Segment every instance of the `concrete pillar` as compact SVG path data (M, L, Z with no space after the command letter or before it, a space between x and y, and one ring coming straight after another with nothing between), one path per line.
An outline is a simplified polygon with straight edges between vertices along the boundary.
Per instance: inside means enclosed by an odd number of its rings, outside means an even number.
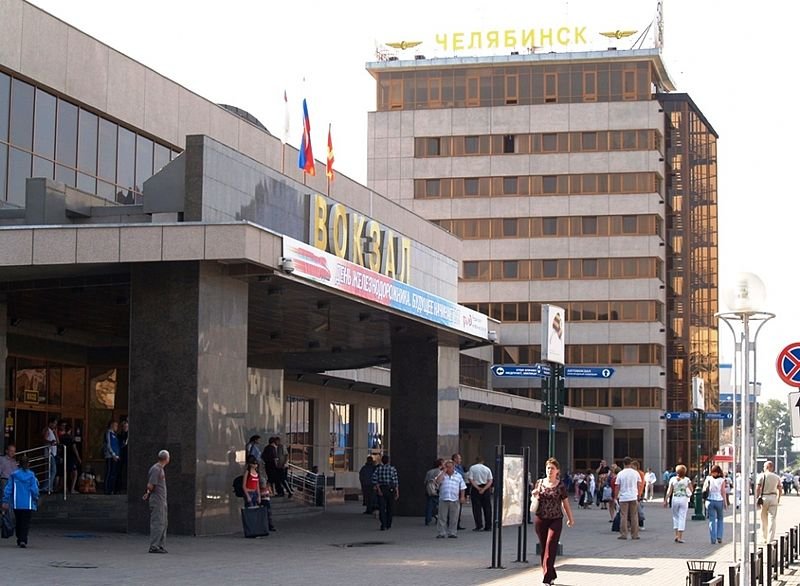
M230 455L244 446L244 419L248 411L247 344L248 290L246 283L226 276L222 265L188 262L133 266L131 274L130 388L129 409L131 423L129 455L128 506L129 531L148 531L148 515L144 513L141 498L149 467L155 462L159 449L170 450L171 461L166 471L169 500L169 529L171 533L197 535L230 531L239 528L231 513L231 476L239 467Z
M607 462L609 466L613 466L615 457L624 458L626 455L614 455L614 431L613 427L603 427L603 457Z
M423 484L424 475L433 460L438 456L447 457L458 450L459 430L459 352L457 347L440 346L424 339L395 336L392 341L391 360L391 413L390 434L392 463L398 469L401 496L398 506L398 515L423 515L426 496Z

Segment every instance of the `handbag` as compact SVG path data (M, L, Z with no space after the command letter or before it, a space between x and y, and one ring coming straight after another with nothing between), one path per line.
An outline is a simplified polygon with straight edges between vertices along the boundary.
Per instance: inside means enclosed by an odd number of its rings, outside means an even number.
M15 530L15 526L13 516L10 511L4 511L2 514L2 518L0 522L0 536L4 539L11 538L14 534Z
M759 496L756 502L757 507L758 506L762 506L764 502L763 500L763 496ZM762 475L762 479L760 489L761 487L762 493L764 487L765 475Z
M706 480L703 487L702 494L702 500L704 501L708 500L709 493L710 489L710 482L707 478Z
M538 496L532 496L531 501L530 507L530 511L532 514L536 514L538 510L540 502ZM541 486L541 479L537 482L537 486L540 490Z

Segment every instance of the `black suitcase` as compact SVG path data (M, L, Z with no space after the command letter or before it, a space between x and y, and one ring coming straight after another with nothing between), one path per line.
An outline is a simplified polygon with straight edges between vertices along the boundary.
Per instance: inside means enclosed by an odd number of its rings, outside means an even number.
M256 507L254 508L245 508L241 509L242 522L244 537L248 538L252 538L269 535L267 512L266 508L262 507Z
M612 532L619 532L620 530L620 525L621 521L620 512L617 512L613 520L612 525L612 529L611 527Z

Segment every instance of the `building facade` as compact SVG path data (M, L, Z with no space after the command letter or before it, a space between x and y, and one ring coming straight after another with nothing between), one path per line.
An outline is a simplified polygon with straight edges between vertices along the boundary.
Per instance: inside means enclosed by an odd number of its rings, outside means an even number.
M714 133L687 95L667 93L674 90L657 49L602 52L382 61L366 65L376 81L377 110L369 115L368 185L464 240L459 289L459 301L502 322L492 357L472 352L462 360L462 383L477 382L511 395L541 398L538 381L492 377L489 364L529 364L541 361L541 304L555 304L566 308L566 364L576 366L610 366L616 370L609 380L568 378L568 405L613 417L613 426L582 424L569 426L568 468L594 468L601 458L619 460L628 454L655 469L690 459L685 427L664 421L665 409L691 409L690 365L672 358L680 343L685 358L692 352L711 365L716 360L716 199ZM701 188L705 199L682 197L674 169L693 175L692 190ZM676 241L675 205L685 221L680 228L695 235ZM686 286L676 290L673 268L680 258ZM718 391L711 367L706 382L710 397ZM676 327L678 300L687 327ZM681 136L686 148L676 152Z

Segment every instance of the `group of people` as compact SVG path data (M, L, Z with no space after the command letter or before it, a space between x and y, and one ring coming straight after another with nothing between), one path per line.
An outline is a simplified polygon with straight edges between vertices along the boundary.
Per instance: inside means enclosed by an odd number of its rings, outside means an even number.
M49 461L48 475L42 491L48 493L57 492L65 486L70 493L75 493L78 476L82 465L81 450L81 439L80 430L74 430L70 422L51 417L47 425L42 431L42 438L46 446L45 451ZM66 477L62 474L66 463Z
M253 460L260 465L263 464L265 482L272 486L272 494L281 497L291 498L294 492L288 480L288 464L289 456L288 451L278 435L270 437L266 446L262 449L260 444L261 435L253 434L244 448L247 461Z

